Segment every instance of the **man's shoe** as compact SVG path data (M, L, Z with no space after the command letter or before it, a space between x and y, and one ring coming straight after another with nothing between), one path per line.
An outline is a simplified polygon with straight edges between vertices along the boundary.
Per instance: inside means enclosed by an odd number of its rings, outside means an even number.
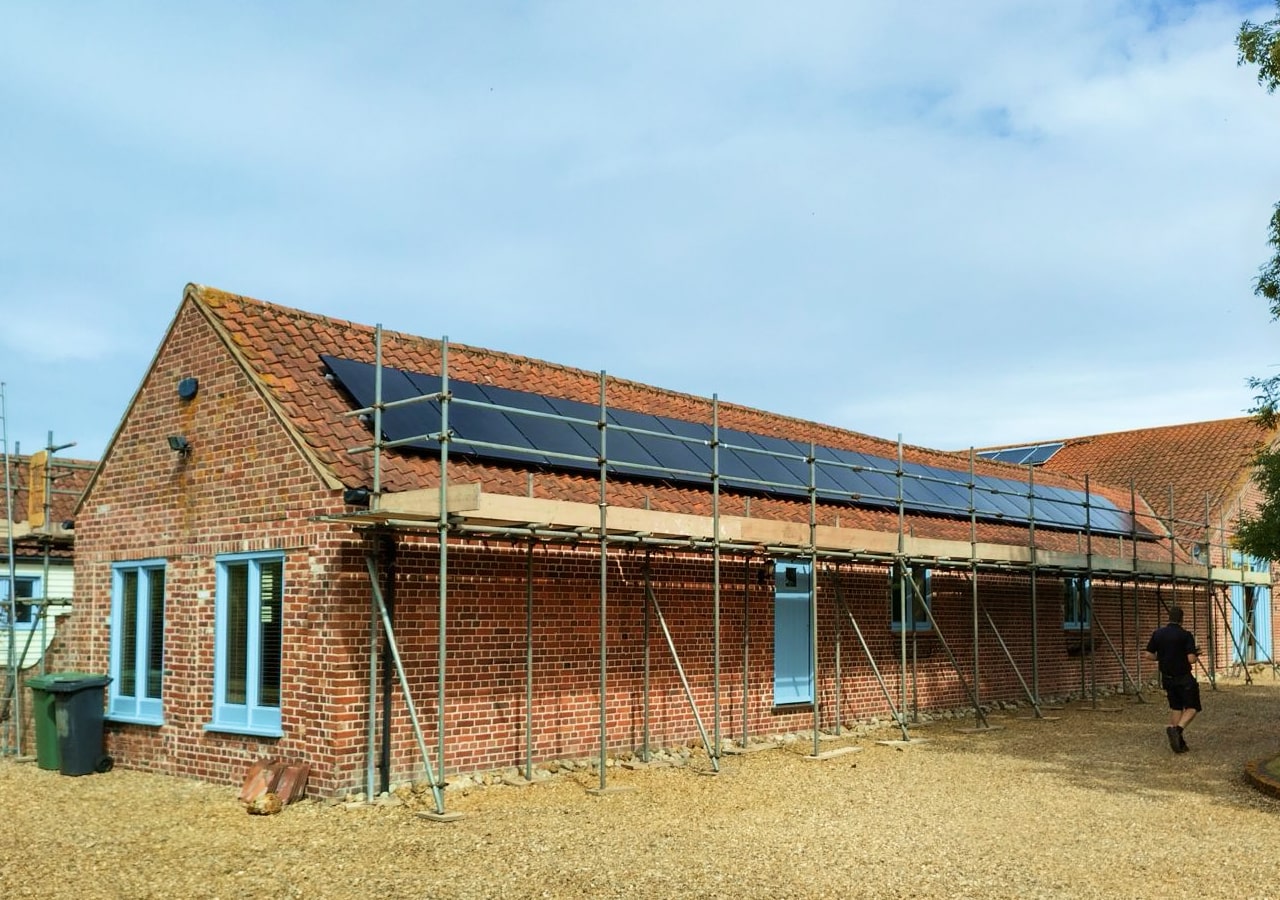
M1185 740L1181 729L1177 729L1178 747L1177 752L1182 753L1188 752L1189 748Z
M1175 726L1168 726L1166 730L1168 740L1171 750L1176 753L1181 753L1183 744Z

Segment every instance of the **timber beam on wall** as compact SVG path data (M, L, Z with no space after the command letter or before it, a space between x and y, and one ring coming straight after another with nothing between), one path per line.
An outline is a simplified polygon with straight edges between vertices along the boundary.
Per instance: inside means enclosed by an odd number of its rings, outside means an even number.
M811 530L809 523L719 515L719 546L780 553L809 551L810 546L824 556L864 560L906 558L932 561L939 566L977 565L993 568L1022 569L1034 565L1041 574L1088 572L1101 578L1270 585L1270 571L1253 572L1242 569L1049 550L1029 546L927 538L821 524ZM557 539L599 539L600 505L484 492L477 483L450 485L445 503L447 514L460 532L499 534ZM608 506L608 539L700 548L716 542L715 517L618 506ZM354 525L435 531L440 511L440 492L436 487L382 495L378 508L332 518Z

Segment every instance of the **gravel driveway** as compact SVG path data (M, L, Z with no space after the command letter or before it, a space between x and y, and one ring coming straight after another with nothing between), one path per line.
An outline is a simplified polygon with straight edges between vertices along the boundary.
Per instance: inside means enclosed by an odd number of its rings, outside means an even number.
M1037 721L1020 709L990 716L993 730L964 734L964 722L935 722L914 732L925 740L906 746L876 743L899 736L895 730L823 743L823 751L855 745L863 749L824 760L806 759L811 740L725 759L717 776L697 751L687 766L610 770L610 785L635 789L595 796L597 777L583 770L526 787L494 786L449 791L448 807L467 816L443 825L416 816L423 805L410 791L379 804L305 800L274 816L250 816L237 804L238 789L123 770L75 778L0 759L0 814L8 825L0 855L0 898L478 897L773 898L927 897L1280 897L1280 801L1256 792L1241 774L1246 760L1280 754L1280 683L1266 670L1250 684L1220 678L1217 692L1203 684L1206 712L1188 730L1189 753L1172 755L1165 740L1162 696L1073 703Z

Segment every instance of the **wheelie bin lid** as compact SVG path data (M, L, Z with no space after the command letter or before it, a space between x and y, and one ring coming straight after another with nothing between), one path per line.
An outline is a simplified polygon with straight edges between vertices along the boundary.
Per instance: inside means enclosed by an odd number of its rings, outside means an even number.
M71 671L52 673L28 678L25 683L29 687L56 693L67 693L76 692L84 689L102 687L108 684L111 680L110 676L100 675L89 673Z

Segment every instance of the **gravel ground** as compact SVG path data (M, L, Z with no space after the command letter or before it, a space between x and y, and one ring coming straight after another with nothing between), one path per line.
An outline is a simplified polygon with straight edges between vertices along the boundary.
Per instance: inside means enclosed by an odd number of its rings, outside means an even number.
M1280 894L1280 801L1254 791L1241 773L1247 760L1280 754L1280 682L1264 671L1250 684L1220 678L1217 692L1203 684L1206 711L1187 732L1192 751L1174 756L1165 742L1163 697L1071 703L1037 721L1018 710L991 716L992 730L969 734L956 722L936 722L914 732L923 740L904 747L876 743L898 732L823 742L822 751L860 745L861 752L810 761L811 740L725 759L717 776L696 752L686 768L610 769L610 785L634 789L593 796L599 777L580 771L526 787L494 786L449 791L448 808L466 816L444 825L415 815L426 805L412 795L380 804L303 801L274 816L249 816L237 802L238 789L128 771L74 778L0 759L0 814L8 826L0 856L0 898L468 897L786 898L913 897L1274 897Z

